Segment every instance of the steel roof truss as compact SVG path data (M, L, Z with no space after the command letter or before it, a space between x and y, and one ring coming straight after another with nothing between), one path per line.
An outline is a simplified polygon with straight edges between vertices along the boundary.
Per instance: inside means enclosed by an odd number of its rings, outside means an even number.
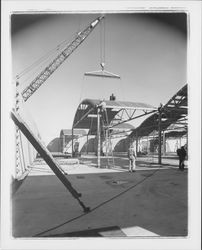
M122 121L111 126L111 128L112 128L119 125L132 120L136 119L149 114L156 112L156 110L151 110L153 111L147 111L149 112L139 115L138 115L134 117L128 116L128 119L124 120L122 120Z

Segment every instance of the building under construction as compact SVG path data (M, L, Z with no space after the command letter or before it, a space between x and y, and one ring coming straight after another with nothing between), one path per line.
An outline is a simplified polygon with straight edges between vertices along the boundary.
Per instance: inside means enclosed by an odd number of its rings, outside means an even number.
M11 117L16 127L16 164L13 172L12 191L12 233L14 237L96 237L100 236L109 237L141 236L145 237L158 236L187 236L187 173L188 167L186 155L184 171L178 171L179 160L176 151L181 147L188 144L188 128L187 119L188 113L187 84L183 82L181 88L175 91L166 104L153 105L143 102L119 99L114 93L107 99L102 97L95 99L88 97L80 101L74 112L72 127L62 128L58 132L58 137L52 139L46 147L38 131L30 122L25 115L23 107L29 98L40 92L40 88L51 76L74 52L86 39L97 26L101 25L102 41L105 31L104 16L99 16L94 20L83 30L78 32L72 41L57 47L57 53L53 60L22 90L19 74L16 83L15 106L11 113ZM84 72L85 77L106 78L110 80L120 81L121 76L106 70L104 45L102 45L100 65L101 70ZM129 173L128 148L133 144L137 155L135 173ZM133 122L139 119L143 122L134 127ZM175 223L178 216L178 224Z

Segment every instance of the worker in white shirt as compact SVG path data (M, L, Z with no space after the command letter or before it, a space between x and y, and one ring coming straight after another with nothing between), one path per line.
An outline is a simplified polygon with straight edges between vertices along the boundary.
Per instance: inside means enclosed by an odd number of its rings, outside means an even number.
M132 144L131 144L128 150L129 165L129 172L131 172L135 171L136 165L136 153Z

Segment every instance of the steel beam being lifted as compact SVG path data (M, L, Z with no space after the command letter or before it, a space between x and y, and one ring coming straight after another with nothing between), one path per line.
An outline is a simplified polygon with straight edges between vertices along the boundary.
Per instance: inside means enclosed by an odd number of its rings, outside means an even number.
M47 149L43 144L32 132L28 126L22 119L15 111L11 111L11 117L15 124L21 131L28 140L33 146L48 165L52 170L58 178L68 190L76 200L77 200L84 210L84 212L86 212L90 211L90 208L85 206L83 202L78 198L82 195L76 191L72 186L70 182L61 170L60 167L53 157Z
M86 76L100 77L107 78L113 78L120 79L122 78L118 75L111 72L105 70L104 67L104 63L99 64L101 65L101 70L97 71L87 72L83 74Z

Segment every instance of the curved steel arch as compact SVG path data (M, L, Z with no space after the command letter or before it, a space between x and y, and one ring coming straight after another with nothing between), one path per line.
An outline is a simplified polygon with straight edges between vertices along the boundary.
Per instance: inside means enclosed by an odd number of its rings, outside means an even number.
M132 129L130 125L126 126L126 122L152 113L156 111L156 108L148 104L144 103L134 102L116 101L93 99L84 99L79 105L75 114L72 129L89 129L89 134L94 135L96 134L97 126L97 109L100 108L101 110L101 117L106 120L105 123L109 129L113 129L117 127L125 129L127 127ZM93 123L91 122L93 118Z
M188 105L187 90L187 84L186 84L164 105L161 110L162 114L161 129L164 130L173 130L177 128L180 129L184 129L186 134L187 126ZM150 135L153 131L158 131L158 120L159 116L157 111L155 114L153 114L143 121L140 125L140 126L135 129L130 136L136 136L141 137Z

